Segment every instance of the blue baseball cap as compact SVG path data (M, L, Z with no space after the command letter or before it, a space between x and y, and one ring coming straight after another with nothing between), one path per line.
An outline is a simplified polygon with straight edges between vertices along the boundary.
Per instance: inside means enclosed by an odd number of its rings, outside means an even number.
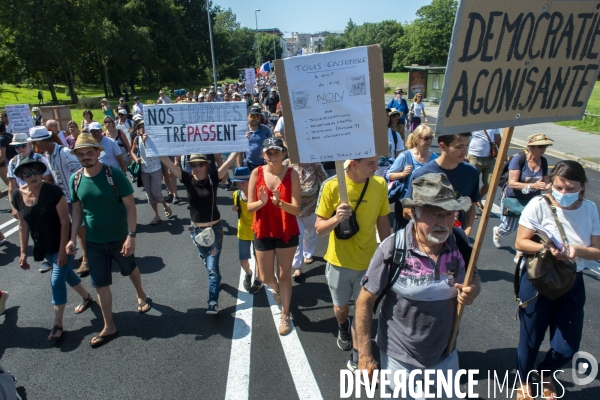
M241 182L248 181L250 177L250 169L247 167L236 167L234 171L233 178L231 178L232 183L233 182Z

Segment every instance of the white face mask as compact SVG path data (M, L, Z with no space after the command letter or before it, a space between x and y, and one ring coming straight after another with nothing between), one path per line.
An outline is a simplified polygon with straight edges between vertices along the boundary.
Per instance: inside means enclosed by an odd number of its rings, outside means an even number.
M553 188L552 191L552 195L557 202L561 207L568 207L575 203L579 198L580 191L573 193L564 193L564 194L557 191Z

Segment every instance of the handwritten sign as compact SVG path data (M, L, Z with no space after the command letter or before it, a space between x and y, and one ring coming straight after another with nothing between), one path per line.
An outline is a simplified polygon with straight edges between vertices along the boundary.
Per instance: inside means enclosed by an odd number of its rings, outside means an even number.
M7 105L5 108L11 129L12 129L12 133L28 133L30 128L34 126L33 121L31 116L31 112L28 104L20 104L18 105Z
M276 77L280 91L286 124L286 140L292 162L321 162L370 157L387 152L387 138L384 134L375 136L374 132L385 132L385 110L383 106L383 68L380 48L376 46L369 46L277 60L275 64Z
M216 102L212 103L189 103L150 105L146 105L144 119L146 132L149 136L147 151L147 156L173 156L197 153L212 154L247 150L249 146L245 134L247 130L247 108L245 102Z
M578 0L570 1L545 1L540 0L500 2L489 0L462 0L459 5L454 27L437 128L437 135L458 133L477 130L581 118L599 72L600 50L600 8L597 1Z
M246 81L255 82L256 80L256 72L254 69L250 68L246 69L245 70L245 79Z

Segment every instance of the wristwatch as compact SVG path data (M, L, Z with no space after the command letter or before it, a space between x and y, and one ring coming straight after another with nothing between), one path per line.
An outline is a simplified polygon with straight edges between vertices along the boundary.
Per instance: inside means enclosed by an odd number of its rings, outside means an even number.
M128 236L135 238L136 238L136 232L128 232Z

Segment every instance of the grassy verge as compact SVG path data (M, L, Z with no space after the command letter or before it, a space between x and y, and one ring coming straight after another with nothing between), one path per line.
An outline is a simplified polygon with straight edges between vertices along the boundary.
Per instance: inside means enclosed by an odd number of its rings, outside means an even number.
M563 121L556 123L559 125L573 127L581 131L596 134L600 134L600 117L587 116L580 120ZM600 115L600 85L594 87L586 108L586 111L591 114Z
M399 73L384 73L384 84L386 88L385 94L393 94L396 87L402 87L406 93L408 85L408 72L401 72Z

